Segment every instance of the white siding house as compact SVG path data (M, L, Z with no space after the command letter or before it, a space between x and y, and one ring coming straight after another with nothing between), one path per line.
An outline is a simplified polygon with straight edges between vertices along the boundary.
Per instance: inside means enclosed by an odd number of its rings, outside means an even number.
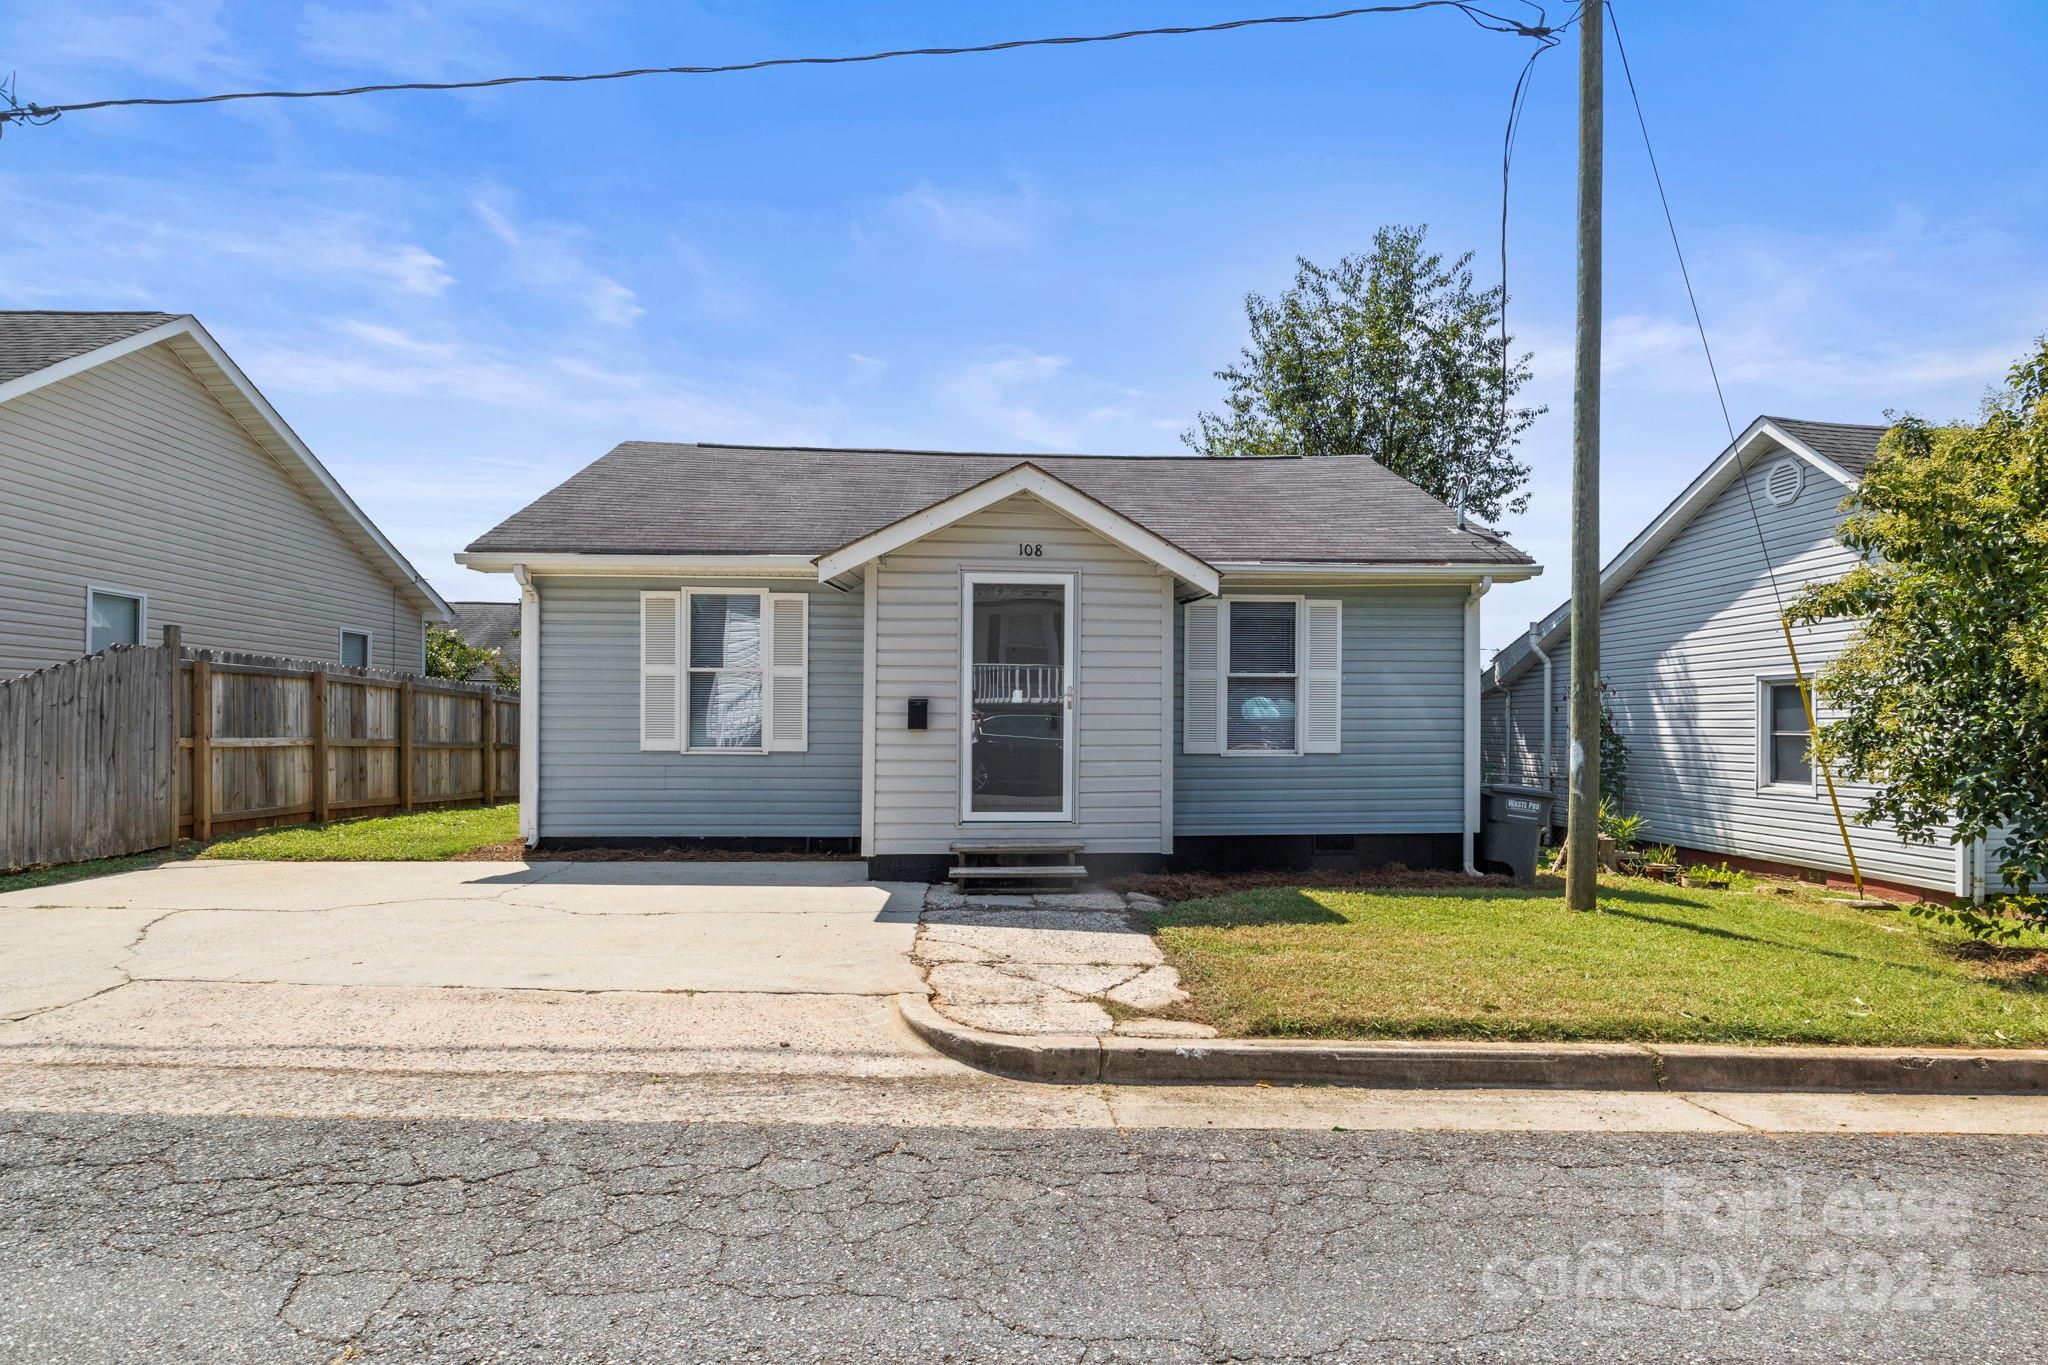
M1821 777L1806 757L1806 726L1780 621L1781 612L1808 584L1834 580L1856 562L1837 536L1845 505L1886 428L1765 418L1758 420L1603 571L1601 672L1616 727L1629 744L1624 807L1646 817L1647 838L1689 850L1839 877L1848 875L1848 859ZM1569 768L1567 706L1570 639L1567 603L1498 655L1482 678L1486 725L1485 769L1492 780L1550 786L1563 798ZM1866 878L1903 889L1940 894L1968 892L1978 850L1905 841L1889 827L1855 824L1870 789L1837 781L1856 856ZM1801 663L1810 679L1833 661L1853 634L1854 623L1834 621L1793 629ZM1543 740L1546 709L1551 740L1547 767ZM1543 654L1552 659L1546 694Z
M523 710L531 752L522 812L528 843L641 840L844 850L897 875L934 875L967 850L1069 849L1093 871L1177 862L1304 861L1312 857L1460 866L1469 862L1479 803L1478 604L1489 583L1533 576L1533 562L1369 460L1047 457L626 443L476 542L458 560L521 582Z
M37 669L116 643L150 643L175 623L189 645L410 670L423 668L423 622L446 617L445 604L373 526L193 318L169 314L0 313L0 678Z

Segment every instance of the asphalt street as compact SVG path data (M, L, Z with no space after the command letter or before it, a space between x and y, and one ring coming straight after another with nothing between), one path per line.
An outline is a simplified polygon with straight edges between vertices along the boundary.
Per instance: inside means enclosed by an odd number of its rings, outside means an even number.
M559 1361L1996 1360L2037 1359L2048 1294L2048 1143L2038 1138L1071 1129L895 1128L872 1125L442 1121L0 1113L0 1359L30 1361Z

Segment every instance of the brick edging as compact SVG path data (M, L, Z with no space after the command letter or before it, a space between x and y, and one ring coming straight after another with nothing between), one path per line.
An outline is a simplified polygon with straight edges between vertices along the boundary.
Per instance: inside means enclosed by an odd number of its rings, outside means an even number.
M944 1017L922 993L897 996L898 1011L911 1029L936 1050L982 1070L1042 1082L1237 1084L1256 1082L1419 1088L1472 1088L1709 1091L1805 1091L1942 1094L2048 1094L2048 1050L1895 1049L1858 1047L1748 1047L1678 1044L1416 1041L1325 1042L1284 1040L1190 1040L1087 1035L1017 1036L974 1030Z

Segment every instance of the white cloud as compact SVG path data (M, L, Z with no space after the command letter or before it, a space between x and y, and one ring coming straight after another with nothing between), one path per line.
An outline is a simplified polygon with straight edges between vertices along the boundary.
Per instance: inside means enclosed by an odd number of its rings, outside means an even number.
M413 80L453 80L502 73L510 62L499 37L519 28L568 31L590 19L587 5L565 6L505 0L386 0L382 3L352 4L313 3L306 7L300 19L300 41L305 53L335 65Z
M52 66L74 65L86 69L115 69L191 87L252 76L258 69L241 54L221 21L222 0L146 0L142 3L89 6L70 4L24 6L11 46L40 80L59 74ZM31 66L24 58L33 53L40 59Z
M518 223L512 218L510 206L502 192L484 191L473 197L472 208L489 232L505 247L514 275L529 285L555 293L599 322L614 327L628 326L645 314L634 290L589 263L583 255L583 230L567 225L547 223Z
M1009 192L987 195L959 189L943 189L923 179L886 202L879 217L881 221L907 226L951 246L988 250L1020 250L1031 246L1037 235L1042 215L1036 195L1028 184L1018 180Z

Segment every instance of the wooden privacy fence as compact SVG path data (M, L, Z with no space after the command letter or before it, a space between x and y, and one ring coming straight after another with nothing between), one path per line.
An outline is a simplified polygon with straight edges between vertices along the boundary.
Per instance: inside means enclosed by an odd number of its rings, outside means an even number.
M183 650L172 627L163 647L121 647L0 684L0 869L143 851L184 837L205 838L253 828L460 803L490 803L517 794L519 699L488 686L234 652Z

